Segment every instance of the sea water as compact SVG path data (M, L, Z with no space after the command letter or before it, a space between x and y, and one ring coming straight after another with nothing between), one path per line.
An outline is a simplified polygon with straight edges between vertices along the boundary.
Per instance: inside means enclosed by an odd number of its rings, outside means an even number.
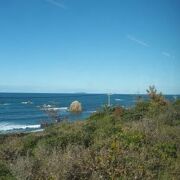
M47 117L49 116L43 111L42 107L54 108L62 119L66 119L70 121L82 120L87 118L93 113L102 108L102 106L108 103L108 98L107 94L87 94L83 93L67 94L56 94L34 93L0 93L0 133L20 132L29 131L41 131L41 123L45 122L51 122L51 119ZM129 107L134 105L139 95L131 95L113 94L110 99L112 105L118 105L126 107ZM70 104L76 100L81 102L83 109L82 113L77 114L73 114L68 111ZM176 97L170 95L166 97L171 100L172 100ZM148 96L142 95L145 100Z

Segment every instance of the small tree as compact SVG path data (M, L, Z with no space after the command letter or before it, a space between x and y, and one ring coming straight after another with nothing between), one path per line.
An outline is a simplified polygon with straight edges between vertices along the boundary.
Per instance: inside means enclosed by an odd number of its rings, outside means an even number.
M106 104L102 107L102 111L106 114L111 114L113 112L114 108L113 107Z
M167 108L168 103L160 91L160 93L157 93L157 91L154 85L153 86L149 86L149 90L148 88L147 92L150 99L149 112L149 116L152 117L156 117L157 127L157 131L159 131L159 119L157 118L157 114L158 115L163 112L164 113Z
M163 105L163 106L167 105L167 102L161 92L159 93L157 93L157 90L154 85L148 87L150 88L146 90L151 101L151 102L156 103L159 105Z

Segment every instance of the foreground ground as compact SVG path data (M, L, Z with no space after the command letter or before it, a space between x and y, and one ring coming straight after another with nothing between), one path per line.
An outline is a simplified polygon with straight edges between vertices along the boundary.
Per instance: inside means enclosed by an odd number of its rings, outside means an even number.
M72 179L159 179L180 179L180 101L178 100L171 102L166 101L162 95L157 93L153 87L148 92L149 100L145 101L139 98L135 107L129 109L125 109L121 107L109 107L105 106L102 110L94 114L87 120L73 123L65 122L58 123L46 128L44 132L25 134L20 134L0 136L0 179L30 179L34 180L49 179L55 180Z

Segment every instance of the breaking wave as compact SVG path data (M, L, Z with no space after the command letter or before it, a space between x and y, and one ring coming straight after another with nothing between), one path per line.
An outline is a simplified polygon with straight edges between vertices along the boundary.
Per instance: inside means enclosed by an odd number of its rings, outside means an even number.
M61 111L68 111L68 107L53 107L52 105L48 105L44 104L41 108L43 110L48 110Z
M41 125L40 124L32 125L23 125L13 124L5 123L1 123L0 126L0 131L4 131L19 130L33 129L37 129L41 128Z

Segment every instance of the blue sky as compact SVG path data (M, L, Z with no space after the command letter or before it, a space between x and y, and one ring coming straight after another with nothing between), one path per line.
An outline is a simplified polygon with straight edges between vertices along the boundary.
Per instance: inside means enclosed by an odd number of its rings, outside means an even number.
M174 0L91 0L0 0L0 92L89 92L135 93L145 93L146 88L150 85L154 84L159 90L166 94L180 94L180 0Z

